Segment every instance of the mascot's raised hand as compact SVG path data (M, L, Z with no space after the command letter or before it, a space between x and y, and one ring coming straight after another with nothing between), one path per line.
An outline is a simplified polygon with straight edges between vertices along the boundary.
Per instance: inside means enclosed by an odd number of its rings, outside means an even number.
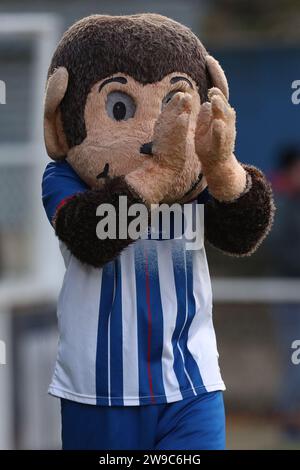
M228 102L228 88L225 76L218 62L209 55L206 60L208 68L216 83L221 88L213 87L208 91L208 102L203 103L201 106L196 129L195 138L195 144L197 155L201 162L202 168L207 181L210 193L219 201L232 201L236 199L246 190L247 184L247 174L244 168L237 160L234 154L235 141L236 135L236 115L235 111Z
M169 101L159 116L154 126L153 141L146 145L145 152L150 153L149 157L140 168L132 172L125 178L127 182L144 200L148 204L155 204L164 201L169 201L178 199L188 190L191 184L191 180L184 178L184 184L174 186L174 182L182 177L189 151L188 146L192 109L192 97L187 93L178 92Z

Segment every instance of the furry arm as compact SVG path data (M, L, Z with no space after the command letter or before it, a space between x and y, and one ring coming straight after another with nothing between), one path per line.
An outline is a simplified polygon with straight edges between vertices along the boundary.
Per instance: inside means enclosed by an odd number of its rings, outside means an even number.
M115 239L107 238L103 240L97 237L96 227L100 217L96 215L96 211L99 205L108 203L114 206L116 212L117 228L118 235L119 205L119 196L127 196L127 201L128 207L135 203L140 203L141 199L127 185L122 177L107 180L102 189L95 189L76 194L66 202L63 206L59 208L55 216L55 230L58 237L67 247L74 256L82 262L95 267L100 267L118 256L122 250L134 241L128 237L125 239ZM127 221L130 222L129 216Z
M274 206L271 187L261 172L253 166L244 166L247 173L247 185L245 191L237 199L232 202L221 202L212 197L205 207L205 236L209 243L228 254L239 256L249 255L254 252L269 232L273 221L275 207Z

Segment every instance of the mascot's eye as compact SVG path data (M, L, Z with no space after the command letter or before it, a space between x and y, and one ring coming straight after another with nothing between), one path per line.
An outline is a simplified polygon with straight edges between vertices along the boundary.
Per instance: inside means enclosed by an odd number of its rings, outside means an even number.
M173 97L178 91L174 90L174 91L169 92L164 98L162 102L162 108L163 110L165 106L170 102Z
M108 116L113 119L119 121L128 119L133 117L135 113L136 107L133 99L127 94L123 92L115 91L108 94L106 104L106 108Z

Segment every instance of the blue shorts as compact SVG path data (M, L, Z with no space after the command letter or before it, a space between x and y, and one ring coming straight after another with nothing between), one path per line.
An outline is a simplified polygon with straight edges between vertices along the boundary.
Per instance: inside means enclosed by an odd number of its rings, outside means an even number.
M62 443L63 449L114 450L202 450L207 449L220 450L225 448L225 417L222 391L203 393L203 394L176 402L167 404L119 407L115 406L111 407L89 405L75 402L64 399L61 400L62 416Z

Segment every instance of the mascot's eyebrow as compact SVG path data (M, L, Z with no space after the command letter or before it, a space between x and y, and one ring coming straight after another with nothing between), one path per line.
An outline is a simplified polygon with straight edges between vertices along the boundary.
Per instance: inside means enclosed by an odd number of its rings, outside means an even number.
M171 78L170 83L172 84L176 83L180 81L184 81L188 83L191 88L193 88L193 86L190 80L189 81L186 77L180 76L176 76Z
M127 83L127 79L125 77L121 77L122 76L118 77L114 77L104 80L99 87L99 93L105 85L109 83L116 82L123 84L125 84Z

